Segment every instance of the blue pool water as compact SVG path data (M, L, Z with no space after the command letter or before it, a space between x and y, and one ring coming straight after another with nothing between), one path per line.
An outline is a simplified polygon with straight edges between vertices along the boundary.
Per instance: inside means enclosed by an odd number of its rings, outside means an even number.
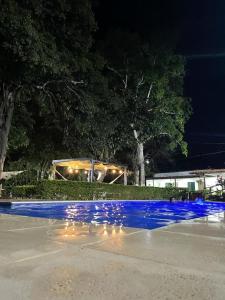
M97 201L92 201L90 202L75 202L41 203L14 203L11 207L0 207L0 213L37 217L60 219L69 220L77 222L86 222L96 224L106 224L140 228L152 229L187 220L202 217L220 212L225 211L225 203L207 202L203 204L198 204L194 202L177 202L171 203L168 201L107 201L103 202Z

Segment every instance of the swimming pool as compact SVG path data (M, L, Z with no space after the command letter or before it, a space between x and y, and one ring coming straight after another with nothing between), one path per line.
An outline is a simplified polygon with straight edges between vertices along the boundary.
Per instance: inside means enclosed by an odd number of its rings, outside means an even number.
M168 201L89 201L87 202L75 202L35 203L13 203L11 207L0 207L0 213L37 217L58 219L69 220L77 222L85 222L95 224L106 224L138 228L153 229L191 219L202 217L220 212L225 211L225 203L207 202L201 205L194 202L175 202L171 203Z

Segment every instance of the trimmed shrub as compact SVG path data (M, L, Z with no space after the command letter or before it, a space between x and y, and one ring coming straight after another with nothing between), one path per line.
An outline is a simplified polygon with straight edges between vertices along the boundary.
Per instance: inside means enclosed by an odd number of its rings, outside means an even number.
M17 198L29 198L34 197L37 193L37 186L35 185L26 185L22 186L13 186L11 189L12 196Z
M120 200L136 200L159 199L168 199L172 197L177 198L181 198L182 194L184 194L184 190L172 188L158 188L148 187L126 186L121 185L117 184L112 185L103 183L93 183L83 182L67 181L57 180L51 181L45 180L37 183L37 184L35 189L27 190L25 198L30 193L37 192L32 196L39 199L66 200L97 200L106 199L113 200L111 199ZM17 191L15 188L13 196L17 196Z
M10 178L11 179L5 180L4 179L3 186L6 192L7 197L8 196L12 193L15 186L27 186L36 185L37 183L37 177L36 173L38 173L34 170L27 170L29 171L24 171L24 172Z

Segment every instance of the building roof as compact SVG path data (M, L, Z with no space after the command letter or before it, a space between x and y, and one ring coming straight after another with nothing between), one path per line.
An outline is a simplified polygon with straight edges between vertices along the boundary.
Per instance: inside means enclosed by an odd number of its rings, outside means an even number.
M224 174L225 176L225 169L207 169L203 170L198 170L184 171L176 172L158 173L154 174L153 178L156 179L160 179L177 178L188 178L199 177L203 176L210 177L219 175Z
M94 165L94 169L97 170L101 171L106 170L118 170L118 171L124 168L124 166L121 166L116 164L104 162L87 158L79 158L75 159L71 159L53 160L52 163L53 165L61 167L67 167L79 170L91 170L92 166L93 163Z

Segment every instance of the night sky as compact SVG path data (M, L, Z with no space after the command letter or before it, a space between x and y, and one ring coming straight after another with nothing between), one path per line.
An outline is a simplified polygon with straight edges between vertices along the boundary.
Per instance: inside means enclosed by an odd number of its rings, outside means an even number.
M185 95L189 96L192 100L193 114L187 126L186 133L186 138L189 144L189 156L186 162L186 168L205 168L210 167L225 168L225 124L224 120L225 104L225 54L225 32L224 28L225 6L225 2L221 0L212 1L207 0L205 1L188 1L189 5L185 13L182 25L182 34L180 37L180 48L182 53L187 55L187 65L185 83Z
M193 114L186 128L186 139L189 145L189 155L187 159L182 158L174 165L174 169L221 168L225 167L225 57L225 0L173 0L169 1L159 0L155 1L147 0L106 0L102 0L96 11L97 19L101 33L115 27L119 27L138 32L147 38L149 33L155 26L164 29L173 30L177 30L177 53L185 55L187 59L185 85L185 96L192 98Z

